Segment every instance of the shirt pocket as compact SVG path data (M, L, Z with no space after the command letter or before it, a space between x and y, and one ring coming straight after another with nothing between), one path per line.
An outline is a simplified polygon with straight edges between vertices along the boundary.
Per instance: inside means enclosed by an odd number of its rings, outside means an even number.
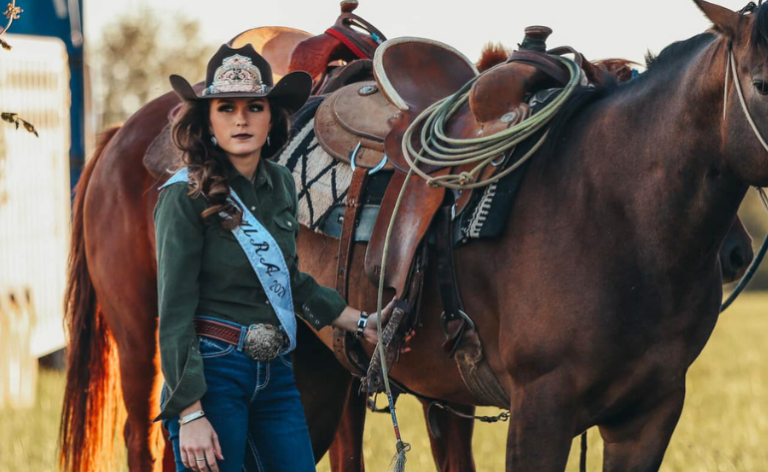
M280 212L275 216L274 221L277 230L273 236L283 252L286 262L289 263L294 257L296 253L296 239L299 229L299 225L291 210L287 208L285 211Z

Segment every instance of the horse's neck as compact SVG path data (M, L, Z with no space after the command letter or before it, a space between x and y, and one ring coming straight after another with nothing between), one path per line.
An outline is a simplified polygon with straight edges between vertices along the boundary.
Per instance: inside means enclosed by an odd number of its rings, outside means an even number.
M644 82L622 88L590 108L584 127L578 133L582 148L591 152L582 155L584 176L588 178L596 193L604 195L603 205L622 205L622 219L626 219L639 239L636 243L646 246L649 253L668 262L672 270L691 270L716 260L717 251L729 228L746 190L745 185L722 173L724 162L721 127L724 76L715 71L724 70L724 50L715 42L703 48L687 63L676 69L668 65L655 76L645 77ZM593 144L595 139L606 144L600 149Z

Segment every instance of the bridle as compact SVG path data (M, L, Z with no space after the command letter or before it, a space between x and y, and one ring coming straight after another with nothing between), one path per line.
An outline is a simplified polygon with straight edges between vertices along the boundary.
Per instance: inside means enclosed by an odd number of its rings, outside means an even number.
M730 41L727 49L724 91L723 120L725 123L728 106L728 84L731 73L732 74L737 96L744 114L751 127L754 134L768 154L768 144L761 133L754 121L746 103L741 85L732 45ZM721 306L720 313L724 312L735 300L749 283L760 265L768 249L768 236L767 234L758 252L749 267L747 271L738 284ZM762 187L754 187L759 196L764 209L768 212L768 197ZM741 16L745 13L754 11L758 6L751 2L744 8L740 12Z

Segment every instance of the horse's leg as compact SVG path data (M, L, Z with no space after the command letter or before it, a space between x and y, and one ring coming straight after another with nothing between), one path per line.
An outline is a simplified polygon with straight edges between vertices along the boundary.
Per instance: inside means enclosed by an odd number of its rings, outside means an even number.
M436 439L430 432L429 436L432 453L437 469L442 472L472 472L476 470L472 453L472 438L475 420L462 418L438 407L433 407L431 415L441 433L441 439ZM476 407L456 404L450 406L457 411L469 415L474 415ZM420 400L424 411L425 420L429 425L429 409L430 401Z
M118 349L123 399L128 414L124 428L124 438L128 453L128 463L130 471L158 471L163 469L162 459L166 449L160 423L152 423L153 418L159 413L159 392L161 385L159 371L159 360L156 342L157 319L156 312L156 290L154 286L154 277L148 274L146 283L142 283L142 278L134 278L132 284L122 284L120 293L112 293L106 290L99 293L99 299L102 304L105 316L112 330ZM130 270L128 262L124 260L123 272Z
M163 472L176 472L176 467L175 460L172 443L169 438L169 432L163 428L163 437L165 441L165 448L163 456Z
M304 323L299 323L297 333L297 347L293 355L294 374L304 409L316 462L320 460L328 450L334 438L345 403L347 393L352 377L339 363L334 356Z
M685 394L684 386L678 391L674 392L652 406L643 408L628 417L624 414L620 421L600 426L600 432L604 442L604 472L643 472L658 471L664 455L683 408Z
M566 468L575 426L573 411L572 398L567 389L568 382L544 378L511 390L510 419L506 459L506 471L563 472Z
M355 377L350 384L342 417L329 452L331 470L343 472L364 472L364 462L362 450L363 435L365 422L367 399L366 395L359 394L360 381Z

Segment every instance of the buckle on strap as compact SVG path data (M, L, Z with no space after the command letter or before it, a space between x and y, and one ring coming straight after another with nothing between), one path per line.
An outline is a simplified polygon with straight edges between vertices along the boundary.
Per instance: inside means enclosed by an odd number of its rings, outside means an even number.
M260 323L249 326L245 335L243 342L243 352L254 360L261 362L270 362L280 355L286 342L286 336L282 329L273 325Z

